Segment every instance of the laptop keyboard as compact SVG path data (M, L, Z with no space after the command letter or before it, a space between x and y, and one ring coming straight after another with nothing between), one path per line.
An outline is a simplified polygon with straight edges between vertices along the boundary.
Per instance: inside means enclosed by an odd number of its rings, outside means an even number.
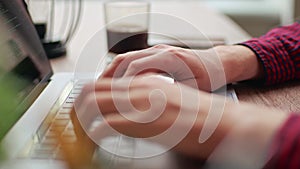
M72 109L74 102L81 92L82 88L86 82L79 82L67 85L65 91L63 91L61 96L42 124L33 139L30 143L20 155L20 157L32 158L37 159L49 159L64 160L63 156L62 147L58 141L56 133L58 132L62 134L65 143L69 146L73 147L76 141L76 137L72 123L70 117L70 113ZM99 159L104 159L106 164L110 168L114 168L115 164L119 164L126 168L131 168L126 166L131 166L133 160L129 158L122 158L119 156L112 154L117 154L127 156L132 156L135 152L135 143L132 139L127 139L124 137L120 137L116 140L107 143L114 153L110 154L99 150L97 150L94 158ZM227 94L226 92L227 97L237 102L237 99L234 90L228 90Z
M60 133L63 138L63 146L67 146L74 147L76 143L76 137L70 116L70 113L73 107L74 102L81 92L82 88L88 81L82 81L75 83L71 83L66 86L66 88L56 102L43 122L33 138L26 145L23 151L19 153L19 158L45 159L54 160L64 160L63 150L61 145L58 140L57 133ZM103 150L99 148L96 149L93 159L97 161L101 161L101 167L102 165L106 168L117 168L115 167L118 163L124 168L132 168L124 166L131 166L132 162L132 158L124 158L114 154L114 153L128 156L132 156L135 150L134 141L127 139L123 137L119 136L108 142L103 144L107 144L107 147L111 148L112 154Z
M65 143L68 143L68 146L71 146L75 144L76 138L72 123L70 117L70 113L72 109L74 103L76 99L80 93L82 88L86 82L78 82L73 86L72 84L66 89L68 94L67 97L61 98L57 101L59 102L63 99L63 103L58 110L53 110L55 112L50 113L42 124L35 137L34 138L33 143L29 151L29 155L31 158L42 159L59 159L59 160L63 159L62 151L61 150L61 146L58 142L56 133L62 133L63 138ZM71 92L70 90L71 87ZM55 109L55 105L54 108Z

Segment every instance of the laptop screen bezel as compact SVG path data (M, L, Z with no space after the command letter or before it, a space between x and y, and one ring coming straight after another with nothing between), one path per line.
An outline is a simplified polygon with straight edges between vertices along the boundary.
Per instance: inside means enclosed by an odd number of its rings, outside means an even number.
M7 11L5 14L1 14L1 17L12 17L16 19L14 24L21 25L20 30L16 29L16 34L28 44L24 44L24 46L29 47L33 54L32 57L38 57L37 60L41 62L38 64L44 64L39 67L43 67L41 71L41 77L38 83L34 85L27 95L19 105L16 109L11 112L6 113L11 113L20 112L18 115L13 123L6 126L4 132L0 136L0 142L5 136L13 126L24 114L48 84L53 73L50 63L47 57L44 49L36 31L32 20L28 12L23 0L9 0L11 1L4 0L0 0L2 7Z

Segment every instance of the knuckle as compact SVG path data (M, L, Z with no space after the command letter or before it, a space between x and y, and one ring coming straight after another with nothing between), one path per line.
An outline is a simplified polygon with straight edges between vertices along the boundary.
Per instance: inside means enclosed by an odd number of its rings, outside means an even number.
M153 48L158 49L164 49L169 47L171 46L163 44L160 44L153 46Z
M178 53L177 49L171 48L167 49L166 51L172 54L177 54Z
M134 61L130 63L128 67L128 69L133 70L137 70L139 67L140 63L138 61Z
M115 57L114 62L119 64L125 60L126 56L126 54L120 54Z
M93 83L87 83L89 84L85 84L82 89L81 91L81 95L84 94L88 94L94 91L95 91L95 84Z
M166 48L166 52L173 54L177 54L176 55L180 53L181 52L180 48L171 47L167 49Z
M186 55L185 53L184 55L185 51L185 50L181 48L177 48L173 47L174 48L170 48L165 51L172 56L177 58L180 59L184 59Z
M81 92L77 98L76 97L75 104L73 105L78 106L79 106L83 104L90 95L95 93L95 84L93 83L89 83L85 85L84 85L81 91Z
M89 93L85 99L85 101L86 107L90 110L96 110L96 109L99 105L98 106L97 98L95 93L90 93L90 95Z
M158 87L162 84L159 78L157 77L151 76L153 77L144 78L139 81L140 84L143 85L144 88L150 89L154 89ZM146 80L146 84L145 82Z

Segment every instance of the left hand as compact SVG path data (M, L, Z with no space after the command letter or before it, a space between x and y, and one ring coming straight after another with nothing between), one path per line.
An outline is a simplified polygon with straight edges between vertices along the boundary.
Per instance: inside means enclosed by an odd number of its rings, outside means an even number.
M258 157L257 153L264 153L274 134L283 121L286 119L286 115L280 111L243 103L237 104L228 101L223 97L210 94L194 89L178 83L172 84L165 82L164 80L153 77L138 77L130 81L126 78L120 79L101 79L94 84L90 84L84 88L75 105L75 109L78 117L85 130L92 139L97 142L101 139L110 135L115 131L136 138L148 138L157 136L167 131L172 125L176 124L177 130L172 130L163 137L152 140L167 146L172 146L175 138L183 132L184 136L174 148L184 154L203 159L207 158L213 153L216 148L228 135L232 136L230 142L224 147L231 147L237 145L251 145L258 149L253 149L254 158ZM199 137L209 118L213 120L207 126L216 125L212 135L203 143L199 142ZM89 130L95 118L100 115L102 116L104 121L97 126L93 130ZM244 155L248 153L238 152Z
M161 79L154 77L135 78L131 83L126 79L102 79L96 82L94 85L90 84L84 88L82 93L79 97L76 104L79 108L75 111L87 131L93 121L100 112L106 122L101 124L89 134L95 141L105 137L113 132L111 127L121 133L132 137L141 138L145 138L154 137L166 131L175 123L180 130L186 131L186 133L174 132L170 133L170 135L160 139L152 140L168 146L172 146L174 137L180 138L179 134L182 134L182 140L178 140L179 144L174 148L183 153L192 156L202 158L206 158L213 150L230 129L233 123L231 117L227 115L223 117L222 122L216 130L216 133L206 142L201 144L198 142L200 133L211 107L213 97L221 103L225 102L225 98L208 94L192 88L177 83L173 84L168 83ZM223 112L219 112L221 118ZM234 104L228 103L227 106Z

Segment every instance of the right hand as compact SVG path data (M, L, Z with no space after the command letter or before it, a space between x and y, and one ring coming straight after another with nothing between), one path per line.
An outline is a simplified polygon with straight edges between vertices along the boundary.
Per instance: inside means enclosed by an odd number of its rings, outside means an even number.
M129 76L134 76L139 74L152 73L166 73L177 81L192 87L208 91L216 89L226 84L226 80L225 75L221 61L220 61L217 53L213 49L207 50L196 50L186 49L165 45L156 45L156 46L143 50L130 52L123 54L118 55L108 67L104 72L102 76L104 78L115 77L117 78Z

